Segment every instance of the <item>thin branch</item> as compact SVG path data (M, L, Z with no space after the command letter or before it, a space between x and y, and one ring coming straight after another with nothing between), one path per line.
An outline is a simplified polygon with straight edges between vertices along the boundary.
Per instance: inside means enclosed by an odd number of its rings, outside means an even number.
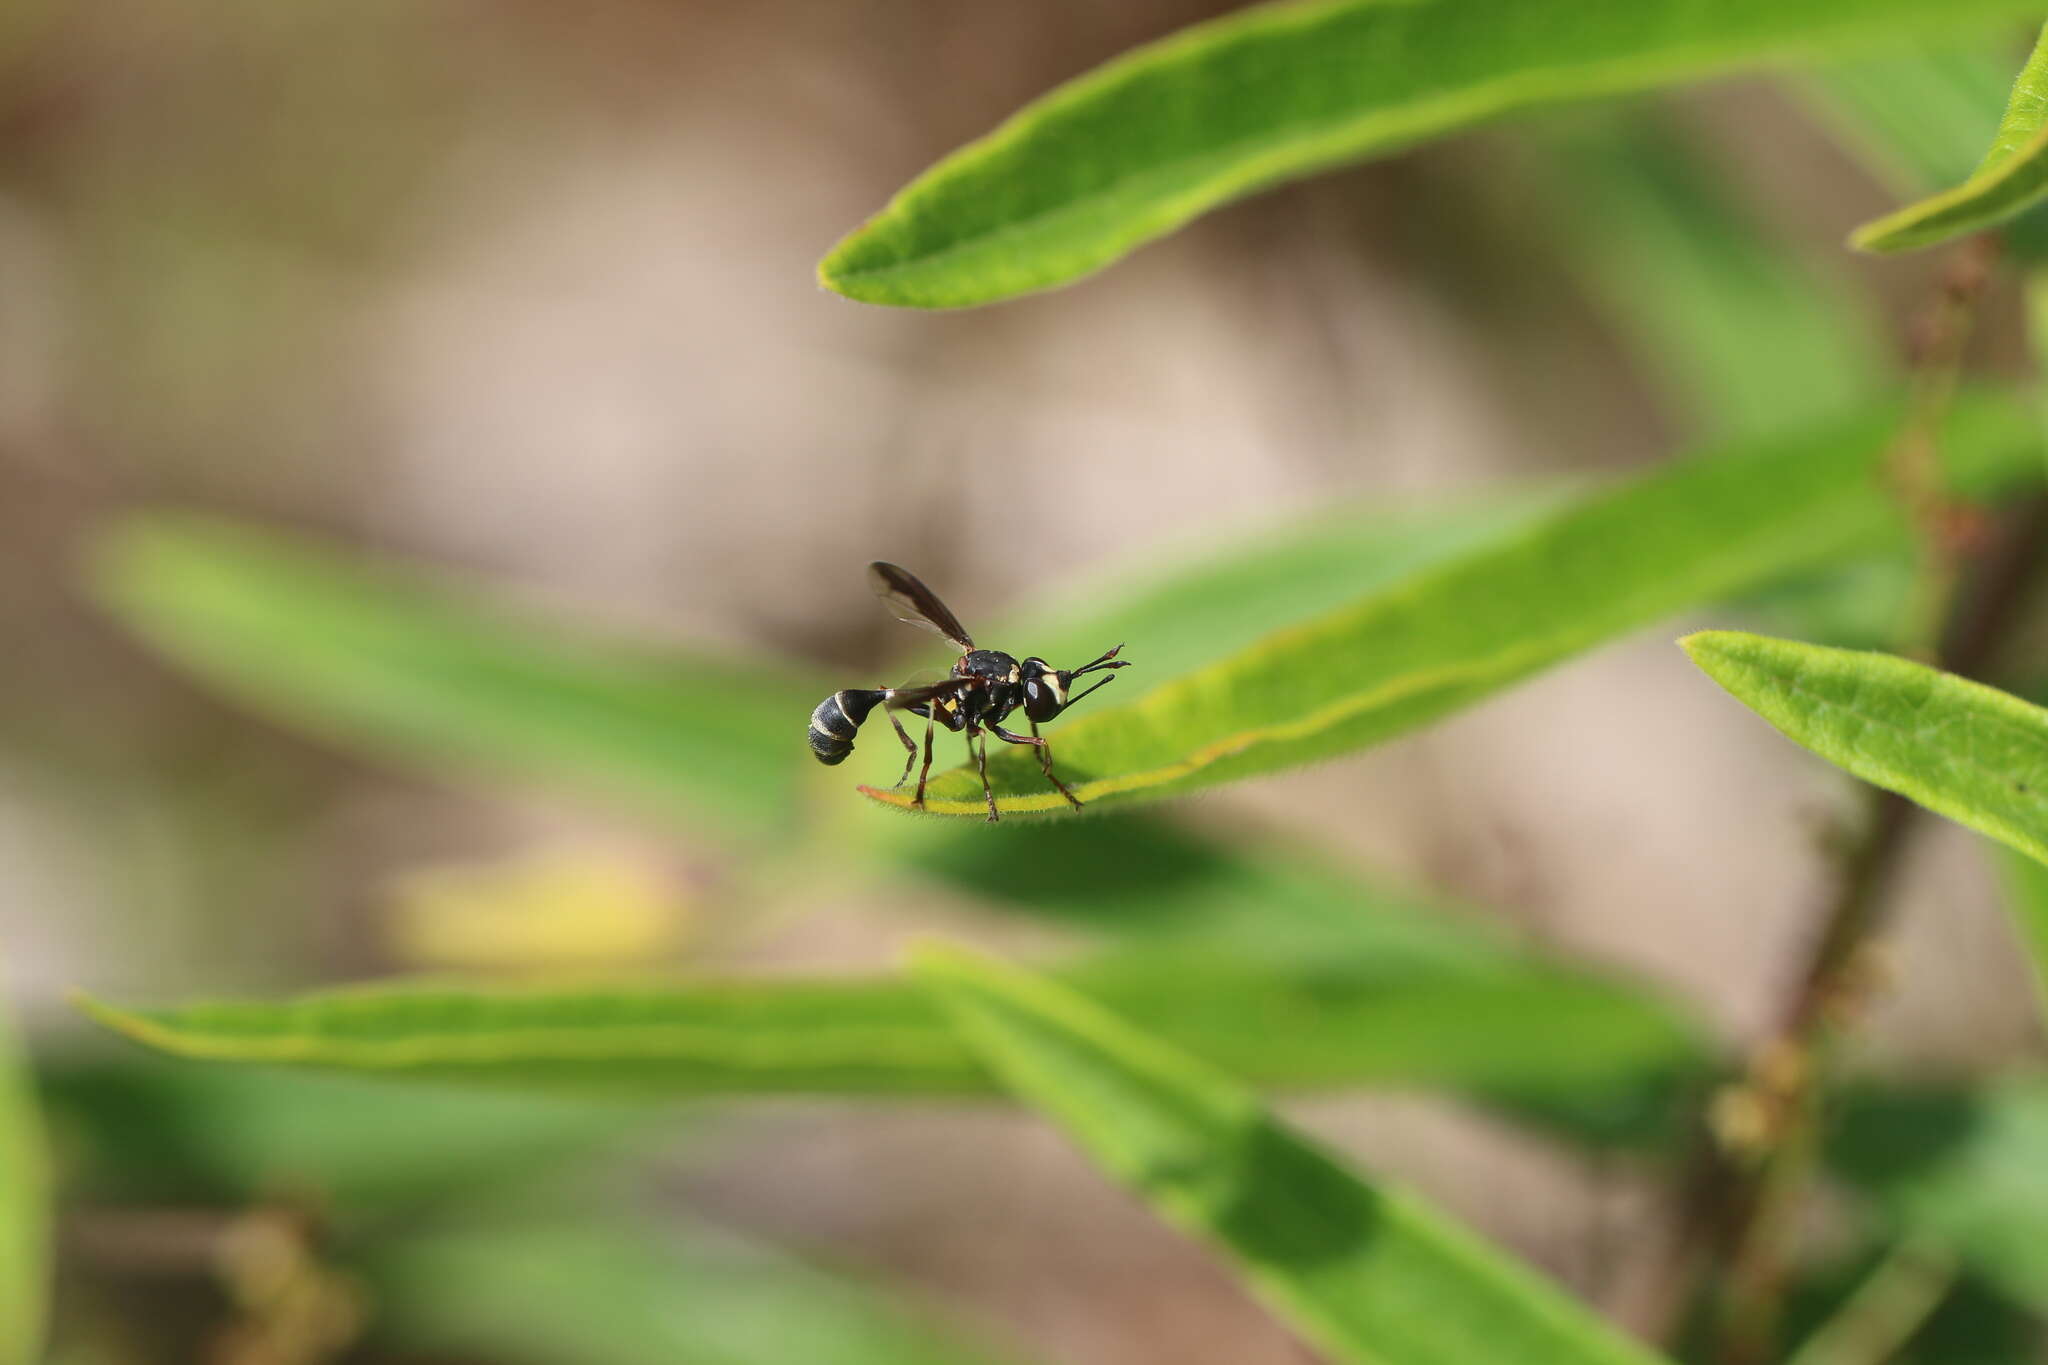
M1917 809L1893 794L1871 788L1810 955L1770 1034L1751 1054L1743 1080L1714 1097L1683 1177L1675 1237L1645 1300L1632 1316L1656 1337L1670 1337L1685 1302L1685 1283L1705 1278L1709 1352L1727 1365L1757 1365L1773 1356L1795 1222L1817 1158L1821 1086L1832 1039L1856 1018L1881 975L1871 942L1882 921L1888 888ZM1952 505L1944 488L1936 434L1958 381L1965 338L1995 259L1995 247L1978 240L1956 254L1914 339L1912 387L1907 412L1885 464L1915 536L1920 561L1915 593L1902 622L1902 650L1945 661L1957 673L1979 674L2006 634L2048 536L2048 508L2037 498L1983 563L1965 592L1956 591L1965 551L1983 543L1981 517Z

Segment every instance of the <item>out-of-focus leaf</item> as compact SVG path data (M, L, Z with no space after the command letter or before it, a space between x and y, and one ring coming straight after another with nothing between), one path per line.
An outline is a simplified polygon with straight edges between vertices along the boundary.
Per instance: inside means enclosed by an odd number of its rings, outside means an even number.
M1793 84L1871 172L1902 197L1923 196L1967 179L1993 138L2012 80L2014 53L1997 44L1978 42L1970 45L1922 44L1898 53L1825 66ZM2009 253L2035 259L2048 252L2048 210L2037 205L2007 225L2003 235Z
M1937 1264L1944 1256L1951 1264L1945 1292L1908 1338L1882 1357L1862 1357L1871 1365L2007 1365L2032 1358L2038 1335L2037 1318L1965 1267L1947 1250L1925 1241L1910 1241L1911 1252L1899 1246L1897 1227L1882 1221L1871 1231L1878 1240L1845 1261L1810 1268L1799 1275L1787 1299L1783 1336L1803 1342L1825 1330L1829 1319L1841 1314L1887 1260L1906 1255L1932 1257Z
M1952 1256L1935 1248L1909 1243L1893 1250L1872 1270L1826 1321L1805 1337L1786 1365L1878 1365L1895 1358L1904 1343L1916 1334L1955 1284L1958 1269Z
M0 1000L0 1365L32 1365L39 1359L48 1290L49 1172L42 1128L26 1058L14 1034L4 998Z
M1325 0L1321 3L1260 6L1202 24L1128 54L1036 100L992 133L939 162L824 258L819 275L825 286L862 301L916 307L968 307L1070 282L1232 198L1334 165L1387 153L1476 121L1528 105L1649 88L1882 33L1924 32L2025 12L2005 0L1962 0L1938 10L1907 0L1530 0L1388 4L1381 0Z
M990 1089L989 1077L919 991L900 979L845 982L771 979L571 990L368 987L321 993L282 1003L212 1003L134 1012L87 1002L87 1011L109 1027L159 1050L194 1058L288 1064L433 1079L652 1097L740 1093L975 1093ZM1698 1071L1704 1054L1695 1032L1666 1007L1636 991L1557 966L1513 958L1448 966L1350 959L1291 964L1159 950L1100 960L1068 973L1075 985L1259 1083L1278 1086L1397 1083L1468 1087L1520 1100Z
M1097 807L1160 798L1334 756L1384 740L1483 698L1585 648L1698 603L1737 596L1784 577L1901 541L1900 511L1878 475L1897 420L1889 410L1799 436L1745 444L1632 481L1365 596L1342 609L1287 626L1237 653L1125 703L1059 722L1050 736L1061 774L1082 799ZM1941 439L1959 489L1978 492L2034 475L2038 446L2027 415L2003 402L1972 402L1953 411ZM1061 813L1069 808L1044 780L1035 757L996 744L988 774L1005 813ZM937 814L980 817L985 807L974 770L962 766L935 777L926 807ZM866 787L875 800L907 808L913 792ZM1137 635L1124 653L1136 670L1145 667L1144 637Z
M1235 842L1175 827L1144 812L1112 812L1087 821L1020 822L904 840L894 855L912 871L1037 916L1141 944L1150 952L1163 942L1288 962L1340 960L1367 963L1384 974L1492 969L1517 956L1506 935L1479 917L1396 894L1336 867L1310 850L1272 843Z
M1932 42L1799 72L1792 84L1868 169L1901 196L1920 195L1965 178L1981 158L1996 129L2011 82L2011 62L1990 43L1957 44Z
M2048 1019L2048 865L2034 858L2002 848L1998 851L2006 901L2015 929L2028 958L2037 1001L2044 1019Z
M1851 236L1851 244L1869 251L1892 252L1923 248L1995 225L2022 212L2048 193L2048 104L2048 40L2038 45L2015 83L1991 146L1967 180L1951 189L1935 194L1858 228Z
M1090 820L933 827L931 822L886 821L871 832L897 864L977 898L1128 944L1132 954L1216 955L1278 965L1357 963L1384 982L1466 979L1502 971L1511 976L1537 967L1498 927L1457 907L1415 901L1291 845L1183 831L1144 812L1113 812ZM1512 1080L1487 1086L1483 1097L1521 1118L1588 1143L1647 1145L1668 1136L1679 1105L1705 1072L1701 1066L1680 1066L1573 1087L1540 1080L1549 1068L1538 1065L1536 1090L1518 1090ZM1455 1037L1439 1022L1427 1025L1442 1043Z
M1849 648L1880 648L1894 643L1914 590L1916 571L1912 551L1902 547L1773 585L1730 605L1759 632Z
M1830 648L1718 630L1694 634L1682 642L1695 662L1726 689L1791 739L1866 781L1871 782L2043 860L2048 854L2048 712L1992 688L1895 656Z
M1827 1151L1832 1168L1875 1200L1899 1234L1953 1249L1968 1267L2018 1301L2048 1312L2048 1082L2035 1075L1995 1081L1971 1091L1854 1091L1837 1105Z
M1841 283L1772 238L1690 140L1653 110L1633 107L1563 124L1538 141L1551 151L1567 193L1553 195L1563 250L1691 421L1691 429L1707 437L1758 435L1833 417L1875 396L1890 368L1875 342L1880 330Z
M1132 1188L1164 1217L1230 1256L1261 1299L1334 1360L1390 1365L1447 1365L1512 1360L1527 1365L1656 1360L1564 1293L1403 1192L1363 1181L1316 1145L1286 1128L1225 1076L1055 984L957 949L934 947L919 954L917 968L974 1049L1014 1093L1058 1123L1112 1177Z
M127 521L100 542L94 566L97 590L117 615L172 659L254 707L321 735L417 764L458 763L492 772L558 777L638 801L663 814L684 814L757 835L783 827L791 816L802 747L790 738L823 689L775 665L723 661L581 637L556 623L503 611L434 577L398 570L277 533L193 515L148 514Z
M648 1115L643 1107L578 1099L428 1088L372 1079L142 1059L55 1062L41 1074L43 1098L77 1184L94 1197L115 1200L242 1202L289 1192L317 1193L349 1208L436 1199L516 1181L631 1133Z
M361 1267L375 1294L377 1341L406 1351L484 1357L510 1365L959 1365L995 1359L859 1287L726 1237L594 1220L482 1223L408 1237L374 1247Z

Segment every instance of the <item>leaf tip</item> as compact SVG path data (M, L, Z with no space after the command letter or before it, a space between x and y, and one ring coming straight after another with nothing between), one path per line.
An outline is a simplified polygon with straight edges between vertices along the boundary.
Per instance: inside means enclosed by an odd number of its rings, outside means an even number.
M147 1046L161 1048L166 1045L161 1030L141 1017L92 996L81 987L72 986L65 993L66 1002L79 1013L106 1030Z
M1715 630L1704 630L1690 633L1680 638L1677 643L1697 665L1701 663L1703 656L1714 657L1724 652L1724 647L1729 639L1739 634L1738 632Z
M820 288L855 302L902 308L936 308L948 306L941 302L929 301L875 276L878 262L872 259L880 248L875 230L887 215L886 211L845 235L819 260L815 273Z
M1850 249L1868 254L1883 255L1896 254L1913 244L1899 233L1898 214L1890 214L1861 224L1846 235L1846 244Z
M849 282L843 267L843 260L848 248L858 233L853 233L842 239L818 261L815 271L816 282L823 290L849 298L858 298L849 287Z

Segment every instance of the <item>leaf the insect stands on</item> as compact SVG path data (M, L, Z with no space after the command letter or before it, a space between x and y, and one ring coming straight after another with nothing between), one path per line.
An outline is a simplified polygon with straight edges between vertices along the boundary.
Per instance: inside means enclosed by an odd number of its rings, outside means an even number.
M1052 737L1065 780L1094 809L1161 798L1343 754L1389 739L1484 698L1596 644L1696 605L1743 595L1783 578L1906 542L1900 511L1877 475L1901 418L1889 407L1801 434L1749 442L1706 454L1599 493L1322 615L1299 622L1132 700L1063 722ZM2037 477L2038 439L2030 417L2017 404L1979 397L1959 402L1941 431L1956 491L1975 497ZM1065 811L1066 801L1046 787L1035 760L1012 751L990 756L989 776L1004 814ZM970 767L935 776L925 808L940 815L983 815L980 783ZM867 788L880 803L908 806L908 791ZM1140 639L1128 656L1143 659Z
M1167 1220L1204 1240L1235 1263L1260 1299L1332 1360L1375 1365L1448 1365L1512 1360L1521 1365L1649 1365L1658 1359L1531 1270L1400 1190L1359 1177L1315 1143L1289 1129L1228 1078L1061 986L959 949L931 946L918 955L915 968L970 1045L1012 1093L1058 1124L1109 1176L1132 1189Z

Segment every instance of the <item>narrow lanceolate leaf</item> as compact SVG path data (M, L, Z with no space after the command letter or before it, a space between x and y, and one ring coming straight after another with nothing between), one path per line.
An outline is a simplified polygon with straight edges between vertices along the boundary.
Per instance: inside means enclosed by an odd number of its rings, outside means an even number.
M631 1096L770 1093L974 1093L989 1089L987 1074L918 990L897 978L839 982L752 980L630 987L483 991L400 986L326 992L283 1003L213 1003L138 1012L87 1002L88 1013L132 1039L175 1055ZM1071 972L1074 984L1261 1083L1291 1087L1370 1082L1468 1086L1519 1101L1571 1098L1599 1085L1618 1086L1693 1072L1705 1054L1696 1033L1660 1002L1604 980L1524 959L1350 961L1292 966L1161 951L1103 960Z
M1570 120L1536 140L1562 178L1538 204L1541 218L1557 223L1560 253L1588 284L1696 433L1713 438L1759 435L1833 418L1873 400L1893 371L1874 341L1882 328L1822 264L1802 261L1749 210L1738 190L1676 123L1636 103ZM1524 198L1517 216L1529 218Z
M1011 1091L1058 1123L1111 1177L1131 1187L1165 1218L1213 1245L1233 1261L1268 1305L1335 1361L1391 1365L1471 1365L1512 1360L1521 1365L1645 1365L1655 1359L1541 1277L1398 1189L1361 1179L1325 1150L1278 1122L1247 1092L1210 1067L1056 984L956 949L931 948L920 955L917 968L970 1045Z
M376 1339L413 1357L534 1361L579 1365L989 1365L1002 1358L970 1346L873 1292L721 1234L675 1227L672 1216L657 1226L619 1217L511 1218L501 1216L378 1238L356 1265L376 1295Z
M1860 227L1851 237L1851 244L1869 251L1894 252L1925 247L1991 227L2022 212L2048 193L2048 30L2013 87L2005 113L1989 149L1975 171L1963 183Z
M1160 798L1336 755L1379 742L1481 699L1579 651L1697 604L1745 594L1770 583L1900 542L1905 533L1879 473L1897 425L1893 412L1840 422L1804 436L1746 443L1612 489L1277 633L1118 706L1110 704L1113 691L1142 687L1145 636L1134 630L1122 656L1134 664L1088 713L1062 719L1048 731L1059 773L1083 800L1097 806ZM1971 403L1956 411L1942 437L1960 491L1978 493L2034 475L2036 440L2021 409L2002 403ZM1068 807L1027 753L995 744L989 777L1004 813L1064 812ZM984 815L980 783L970 766L935 777L926 808L941 815ZM908 807L911 791L867 789L876 800Z
M2003 692L1896 656L1830 648L1719 630L1692 635L1682 642L1695 662L1734 696L1796 742L1854 774L2040 859L2048 861L2048 712Z
M249 1202L289 1189L364 1213L497 1191L629 1138L654 1109L636 1104L594 1102L589 1096L527 1095L478 1088L418 1087L391 1080L293 1070L172 1064L140 1054L117 1059L59 1060L40 1068L37 1082L50 1125L66 1137L66 1186L93 1201L161 1204Z
M1261 6L1198 26L1133 52L1036 100L988 136L941 161L826 257L819 270L824 285L862 301L916 307L968 307L1070 282L1230 199L1331 166L1386 153L1521 106L1649 88L1878 34L1933 31L2025 12L2010 0L1961 0L1935 7L1918 0L1717 0L1324 0L1318 3Z
M94 566L99 595L121 619L175 661L254 707L318 734L422 765L462 764L491 773L550 777L743 832L773 831L788 820L794 800L801 719L818 697L783 668L704 658L579 636L554 622L504 611L429 574L397 570L284 535L197 516L154 514L131 519L100 541Z
M48 1280L49 1194L47 1160L37 1108L24 1057L0 1001L0 1365L31 1365L39 1359Z
M1964 180L1980 162L1999 122L1999 112L2011 86L2011 59L1995 35L1982 35L1964 43L1923 42L1905 49L1852 58L1794 74L1789 84L1872 175L1901 197L1917 197Z

